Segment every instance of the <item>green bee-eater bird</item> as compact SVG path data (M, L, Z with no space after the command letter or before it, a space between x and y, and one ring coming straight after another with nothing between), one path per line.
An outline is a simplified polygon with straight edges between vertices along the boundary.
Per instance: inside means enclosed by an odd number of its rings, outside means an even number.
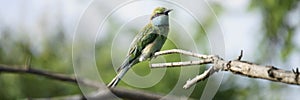
M115 87L128 70L134 65L142 61L149 59L153 56L155 52L160 51L160 50L165 42L166 41L169 30L169 17L168 15L171 10L172 12L172 9L167 9L163 7L158 7L156 8L155 8L151 16L149 24L148 24L140 31L131 44L131 46L126 58L117 71L118 71L118 73L114 79L106 86L109 88L111 88Z

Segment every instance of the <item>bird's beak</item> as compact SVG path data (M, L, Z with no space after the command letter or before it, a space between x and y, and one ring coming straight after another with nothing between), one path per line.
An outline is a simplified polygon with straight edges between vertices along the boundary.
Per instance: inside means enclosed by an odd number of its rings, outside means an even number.
M172 11L174 9L169 9L165 11L165 14L168 15L168 13Z

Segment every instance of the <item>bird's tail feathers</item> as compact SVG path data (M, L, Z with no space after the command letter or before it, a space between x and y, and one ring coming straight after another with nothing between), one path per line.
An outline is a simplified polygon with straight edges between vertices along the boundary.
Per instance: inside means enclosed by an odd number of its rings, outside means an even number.
M113 88L118 84L121 79L130 68L130 66L125 66L121 69L120 70L119 72L115 77L107 86L109 88Z
M127 56L126 58L121 65L117 70L117 72L121 72L119 71L127 66L129 66L130 62L130 56Z
M135 64L139 62L140 61L136 60L131 61L131 59L129 55L118 69L118 71L117 69L118 73L115 77L107 86L109 88L113 88L118 84L121 79L130 68Z

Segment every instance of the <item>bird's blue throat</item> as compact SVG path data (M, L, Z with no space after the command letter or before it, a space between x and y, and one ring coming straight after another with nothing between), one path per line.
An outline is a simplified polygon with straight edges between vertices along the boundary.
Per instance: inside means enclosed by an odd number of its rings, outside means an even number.
M159 16L158 16L152 19L152 24L156 26L160 26L169 25L169 19L167 15L161 15Z

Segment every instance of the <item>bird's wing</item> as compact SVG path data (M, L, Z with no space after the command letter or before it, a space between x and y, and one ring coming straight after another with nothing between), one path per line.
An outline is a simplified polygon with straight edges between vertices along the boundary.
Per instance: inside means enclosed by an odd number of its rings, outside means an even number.
M141 53L144 48L149 44L153 42L159 35L157 32L158 30L151 26L153 25L149 24L138 34L142 34L137 36L139 37L135 37L137 38L133 41L133 44L132 44L130 49L128 55L129 56L133 54L136 57L138 57Z
M126 58L122 64L118 69L118 71L122 69L127 66L133 62L138 63L133 60L138 60L137 58L141 55L142 51L147 45L151 43L159 36L157 32L158 30L152 27L151 24L148 24L148 25L144 27L140 33L137 33L140 35L137 35L131 44L130 49Z

